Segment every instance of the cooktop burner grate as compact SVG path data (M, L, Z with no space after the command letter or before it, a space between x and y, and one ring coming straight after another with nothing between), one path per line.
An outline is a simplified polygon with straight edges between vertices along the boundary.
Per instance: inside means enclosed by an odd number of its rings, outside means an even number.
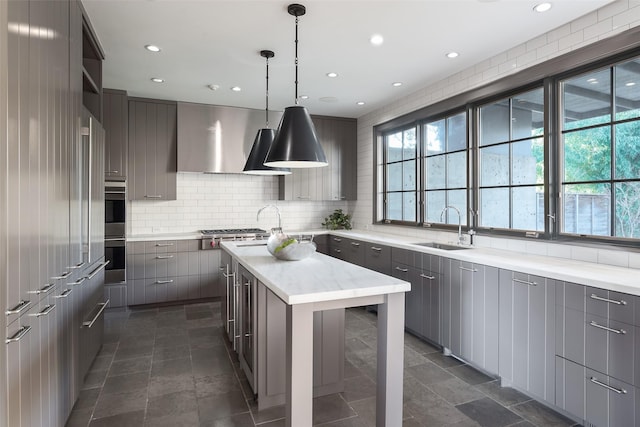
M263 234L267 232L263 229L255 228L238 228L236 229L214 229L200 230L201 233L205 235L229 234Z

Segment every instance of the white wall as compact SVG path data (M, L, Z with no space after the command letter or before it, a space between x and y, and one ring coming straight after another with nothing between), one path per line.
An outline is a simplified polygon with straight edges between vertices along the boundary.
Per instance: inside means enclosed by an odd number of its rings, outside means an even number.
M256 221L256 213L262 207L268 204L276 204L282 213L283 228L290 231L319 229L325 217L337 208L348 209L347 202L299 202L278 200L278 178L235 174L213 174L177 173L177 201L135 201L128 203L127 221L128 235L193 232L202 229L259 227L267 230L277 225L277 220L273 209L266 210L261 214L260 221Z
M486 60L450 77L404 97L380 109L361 117L358 121L358 201L353 204L354 221L358 227L384 232L390 232L422 238L436 238L440 240L451 240L451 233L422 231L415 228L380 226L373 226L373 130L374 126L469 90L489 83L545 61L640 25L640 0L620 0L552 31ZM480 237L475 240L478 245L581 260L627 267L640 268L640 254L616 250L592 248L513 239Z

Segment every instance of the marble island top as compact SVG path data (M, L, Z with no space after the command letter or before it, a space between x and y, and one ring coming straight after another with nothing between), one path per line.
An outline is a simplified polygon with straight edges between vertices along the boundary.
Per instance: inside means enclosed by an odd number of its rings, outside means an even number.
M318 253L299 261L285 261L276 259L268 253L266 245L244 242L222 242L221 247L229 253L260 281L286 303L291 305L296 304L319 302L380 295L409 291L411 286L408 282L395 278Z

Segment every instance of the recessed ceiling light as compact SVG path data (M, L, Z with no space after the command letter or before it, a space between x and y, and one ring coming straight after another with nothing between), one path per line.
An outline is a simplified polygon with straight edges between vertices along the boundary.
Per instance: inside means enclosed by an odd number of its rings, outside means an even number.
M374 46L379 46L383 44L384 40L383 36L379 34L375 34L370 37L370 43Z
M545 2L543 3L538 4L532 9L536 12L540 12L539 13L545 12L551 9L552 6L551 3Z
M238 86L234 86L230 88L232 91L236 92L240 92L242 89Z
M338 76L338 74L334 72L330 72L326 74L328 76L326 77L334 78Z
M153 77L155 78L151 78L151 81L157 83L163 83L165 80L161 78Z
M624 85L628 87L634 86L637 84L634 82L629 82Z
M219 89L219 85L213 84L211 84L207 86L210 90L215 91L217 91Z
M365 102L363 101L359 101L355 103L357 104L356 105L360 106L365 105Z
M392 84L393 87L398 87L402 86L402 82L395 82L393 83Z
M301 94L300 99L304 99L305 100L309 98L309 96L307 95L302 95Z
M458 57L460 55L456 52L452 52L454 51L447 53L446 56L448 58L452 58L450 59Z
M155 52L160 52L161 50L158 46L154 45L146 45L144 46L148 51Z

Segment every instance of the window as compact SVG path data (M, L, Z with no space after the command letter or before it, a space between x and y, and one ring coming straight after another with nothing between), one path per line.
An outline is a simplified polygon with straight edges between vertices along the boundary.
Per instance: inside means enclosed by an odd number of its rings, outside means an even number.
M478 193L479 205L479 227L491 228L544 231L544 119L544 92L542 87L479 107L479 139L478 143L479 177Z
M636 59L561 81L562 110L561 156L561 233L578 235L629 238L640 238L640 60Z
M406 129L387 134L384 138L385 151L382 164L384 180L384 188L382 192L384 203L384 219L390 221L417 222L417 187L418 183L417 174L417 150L416 131L415 127Z
M424 166L425 188L424 197L425 207L424 222L431 223L437 223L458 224L458 216L449 210L442 212L446 206L452 206L459 210L462 224L467 223L467 188L468 152L466 111L437 120L428 122L422 126L424 146Z

